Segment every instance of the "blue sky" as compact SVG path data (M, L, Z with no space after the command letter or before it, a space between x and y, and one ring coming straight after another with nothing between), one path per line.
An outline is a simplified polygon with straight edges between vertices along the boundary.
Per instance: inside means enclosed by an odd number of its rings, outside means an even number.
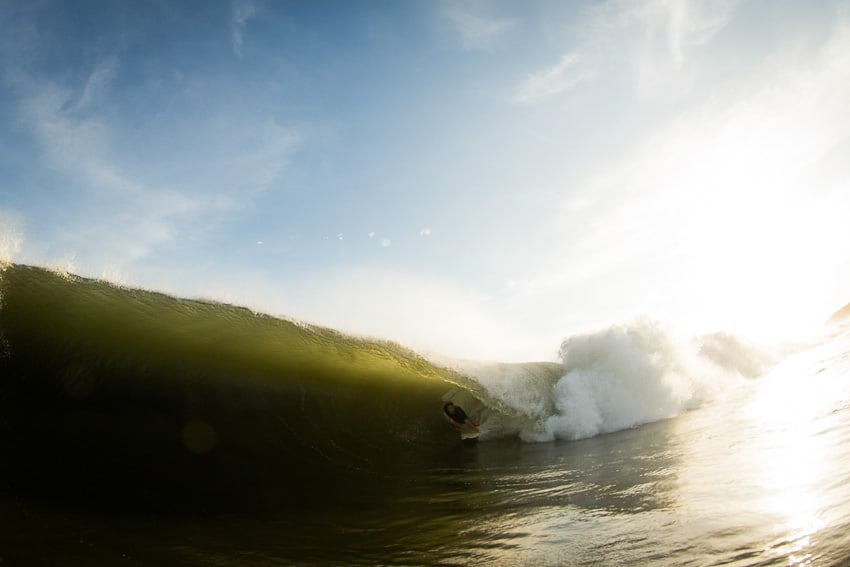
M224 300L457 356L508 358L553 357L562 337L647 315L696 332L723 330L772 341L819 323L850 298L846 218L850 217L850 3L846 1L618 0L587 2L350 2L237 0L232 2L0 2L0 257L184 295Z

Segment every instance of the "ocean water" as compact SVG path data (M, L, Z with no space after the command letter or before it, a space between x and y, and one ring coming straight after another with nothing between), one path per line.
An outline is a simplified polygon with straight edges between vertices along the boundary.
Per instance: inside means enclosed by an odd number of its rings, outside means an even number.
M510 364L428 360L393 342L363 339L226 305L186 300L14 264L0 273L0 565L841 565L850 563L850 329L835 327L819 342L780 358L726 334L684 339L650 319L565 339L559 361ZM439 412L444 399L452 399L483 423L479 441L461 441Z

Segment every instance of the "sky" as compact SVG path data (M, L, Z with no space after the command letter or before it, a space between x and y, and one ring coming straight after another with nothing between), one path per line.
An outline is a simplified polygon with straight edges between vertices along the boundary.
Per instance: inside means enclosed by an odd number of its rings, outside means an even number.
M182 296L216 299L452 356L512 360L555 357L562 338L646 317L695 333L724 331L762 342L785 339L820 325L850 297L850 2L843 0L376 1L0 1L0 260L43 266Z

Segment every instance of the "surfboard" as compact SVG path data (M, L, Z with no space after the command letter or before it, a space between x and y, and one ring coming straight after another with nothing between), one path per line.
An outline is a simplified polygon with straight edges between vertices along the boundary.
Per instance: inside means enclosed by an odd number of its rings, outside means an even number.
M466 425L453 425L454 423L444 412L441 413L449 424L457 428L460 432L460 436L462 440L474 439L478 438L480 434L480 430L470 426Z
M472 430L471 428L464 428L468 431L462 431L460 436L462 440L466 441L467 440L477 439L480 435L480 431L476 430Z

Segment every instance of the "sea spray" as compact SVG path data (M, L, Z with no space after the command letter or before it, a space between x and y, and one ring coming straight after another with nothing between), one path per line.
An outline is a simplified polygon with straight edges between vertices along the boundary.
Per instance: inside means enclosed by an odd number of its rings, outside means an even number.
M758 377L782 358L779 353L772 353L765 349L752 344L730 333L717 332L699 337L695 340L698 346L700 356L709 360L718 366L729 372L736 373L748 378Z
M565 340L560 349L561 363L537 363L517 365L480 366L469 365L463 369L484 385L490 395L512 410L496 417L489 429L505 434L517 435L524 440L538 442L559 439L579 439L607 433L674 416L712 400L741 381L743 376L755 376L768 362L760 352L730 335L710 335L701 339L681 340L667 327L656 321L643 319L629 324L616 326L597 332L573 336ZM721 357L720 345L735 346L726 357Z
M0 270L13 262L15 257L20 251L23 241L23 236L20 218L16 215L6 211L0 210Z
M616 326L598 333L576 336L564 341L560 350L566 372L553 389L557 413L546 418L539 436L540 441L555 438L576 439L619 430L670 417L696 407L711 397L721 378L716 368L702 362L688 345L678 343L669 331L657 322L644 320L624 326Z

